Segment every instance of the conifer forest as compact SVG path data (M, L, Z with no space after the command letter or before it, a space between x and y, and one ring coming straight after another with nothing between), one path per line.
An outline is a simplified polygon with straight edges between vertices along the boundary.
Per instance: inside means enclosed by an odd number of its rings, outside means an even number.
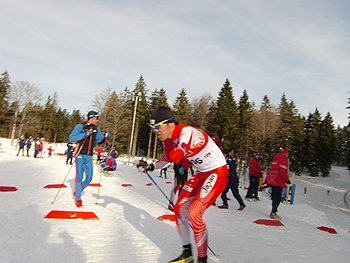
M277 106L272 104L266 94L258 104L249 100L249 95L246 89L240 97L235 96L229 79L224 80L216 99L208 94L203 94L189 101L185 89L180 89L173 104L169 106L166 91L162 88L151 91L147 89L146 82L141 74L132 90L125 88L122 93L117 93L111 89L107 88L96 94L91 102L91 108L99 112L100 120L98 124L102 132L108 131L110 135L106 147L115 147L120 154L156 159L162 155L163 144L158 141L149 125L150 115L154 108L161 105L168 107L172 110L176 121L194 126L204 131L210 136L218 136L222 147L234 150L238 168L244 170L255 152L259 152L261 156L262 168L267 171L275 154L283 147L290 149L290 171L296 174L307 173L312 176L328 176L332 165L343 166L350 168L350 153L349 126L339 127L334 127L331 112L322 117L317 108L307 116L303 116L299 113L296 105L283 94ZM13 145L17 143L17 139L22 135L26 137L41 138L50 143L67 143L69 136L75 125L86 120L85 112L75 109L71 112L61 108L58 103L59 99L56 93L44 98L38 86L27 81L20 81L12 83L8 72L4 71L0 76L0 137L13 139ZM350 106L344 105L344 110L349 109Z

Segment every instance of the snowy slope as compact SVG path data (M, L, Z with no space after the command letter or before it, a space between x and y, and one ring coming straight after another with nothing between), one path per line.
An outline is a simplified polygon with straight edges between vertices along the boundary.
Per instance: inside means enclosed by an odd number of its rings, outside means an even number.
M180 254L181 244L174 222L167 222L156 220L159 216L172 213L167 209L167 201L155 185L147 186L151 181L146 174L138 172L135 167L123 165L122 158L118 159L118 168L113 177L100 177L99 166L95 166L93 183L101 182L102 186L98 192L98 187L87 187L83 196L84 208L79 210L75 207L72 195L74 180L74 166L70 171L65 182L67 188L62 188L55 202L51 204L58 190L42 188L49 184L61 184L71 167L65 164L65 158L57 155L38 159L16 156L16 152L7 139L1 139L3 153L0 153L0 186L15 186L19 190L15 192L0 192L1 215L0 220L0 262L167 262ZM214 206L209 208L204 216L209 232L209 246L219 257L215 256L208 250L209 262L348 262L349 255L350 229L349 211L342 200L346 190L350 189L350 176L345 168L333 168L331 178L296 178L297 189L295 205L281 204L279 210L284 226L265 226L252 223L258 219L267 219L271 208L271 202L265 192L260 202L246 202L247 208L243 211L237 211L238 204L230 192L229 210L221 210ZM76 211L92 211L98 216L99 220L62 219L43 219L51 210ZM152 177L168 196L173 185L173 173L168 172L168 179L159 178L159 170L151 173ZM333 227L339 234L332 234L318 230L319 226ZM52 145L56 152L64 152L65 145ZM246 191L241 188L240 192L243 197ZM216 204L222 205L219 197ZM132 184L125 188L121 184ZM307 193L303 190L306 185ZM326 190L330 191L329 197Z

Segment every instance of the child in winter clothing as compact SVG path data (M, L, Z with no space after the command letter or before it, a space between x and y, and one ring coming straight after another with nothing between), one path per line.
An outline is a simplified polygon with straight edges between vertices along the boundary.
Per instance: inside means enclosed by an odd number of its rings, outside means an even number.
M116 170L117 164L115 160L110 153L109 155L108 153L107 159L104 164L103 169L105 171L114 171Z

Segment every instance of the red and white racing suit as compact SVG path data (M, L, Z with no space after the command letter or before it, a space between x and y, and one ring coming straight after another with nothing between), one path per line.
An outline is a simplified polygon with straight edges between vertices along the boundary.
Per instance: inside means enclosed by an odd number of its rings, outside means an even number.
M187 183L183 187L174 209L177 227L181 237L183 245L189 244L191 240L190 236L191 232L189 221L193 229L194 237L199 257L205 257L207 253L208 235L205 223L203 220L203 215L205 211L217 198L223 191L228 183L229 173L227 168L225 159L221 151L211 138L204 132L194 127L178 123L175 128L171 137L163 142L165 153L155 164L155 169L160 169L170 162L178 162L185 157L197 167L197 171Z

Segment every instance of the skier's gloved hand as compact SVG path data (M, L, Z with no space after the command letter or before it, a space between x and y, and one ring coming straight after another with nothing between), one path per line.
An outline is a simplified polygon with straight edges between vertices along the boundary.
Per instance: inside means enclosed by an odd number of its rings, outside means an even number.
M109 138L109 133L106 131L104 134L104 138Z
M147 164L147 167L145 164L145 171L153 171L154 169L155 168L153 163L149 164Z
M85 137L87 137L91 135L93 133L89 130L85 132Z
M290 182L289 180L287 183L288 185L292 183Z

